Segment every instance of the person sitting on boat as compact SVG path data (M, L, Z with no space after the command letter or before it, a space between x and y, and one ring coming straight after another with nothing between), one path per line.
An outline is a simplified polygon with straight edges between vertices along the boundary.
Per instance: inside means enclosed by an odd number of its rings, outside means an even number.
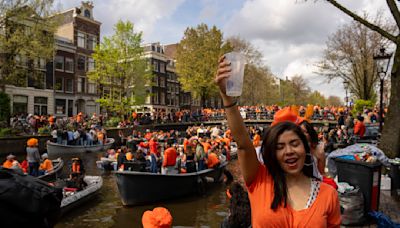
M107 158L110 160L116 161L117 159L116 151L113 149L109 149L107 153L108 153Z
M185 166L186 168L186 172L189 173L193 172L197 172L196 164L195 159L195 145L188 144L186 148L187 149L186 162Z
M12 169L21 169L22 172L21 164L20 166L19 162L15 159L17 158L12 154L9 154L6 158L6 161L2 164L3 168Z
M132 151L132 149L128 148L127 151L126 155L125 153L126 161L132 161L134 158Z
M83 176L85 172L84 166L82 160L79 158L72 158L71 172L74 173L76 173Z
M220 161L217 154L213 151L212 150L209 154L208 152L208 156L206 156L206 161L205 159L208 168L215 168L219 166L220 162Z
M79 173L73 173L75 172L71 173L70 177L66 182L66 186L67 190L74 191L79 191L84 189L87 185L87 184L84 180L83 176L79 175Z
M167 146L168 148L164 151L162 166L161 171L162 174L176 174L179 172L175 169L177 154L177 148L176 144L175 144L170 147L169 146L168 142L166 145Z
M43 161L42 162L40 165L39 170L39 175L43 175L52 171L53 170L53 166L52 161L48 159L48 155L49 154L45 153L43 155L42 153L42 157L41 155Z
M172 217L171 213L166 208L162 207L157 207L152 210L153 211L148 210L144 212L142 218L142 222L143 228L168 228L172 227L173 218Z

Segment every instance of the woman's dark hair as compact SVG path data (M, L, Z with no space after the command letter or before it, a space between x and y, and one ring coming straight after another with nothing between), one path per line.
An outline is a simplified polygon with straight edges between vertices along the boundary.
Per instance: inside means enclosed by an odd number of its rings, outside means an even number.
M305 164L310 164L312 163L309 144L306 137L299 126L291 122L282 122L272 127L267 129L263 141L261 149L264 163L266 166L273 179L274 185L274 198L271 204L271 209L275 210L283 203L284 207L288 206L287 205L287 200L288 196L287 189L287 185L285 175L285 173L281 167L277 159L277 150L278 140L281 135L286 131L292 131L298 135L303 144L306 153ZM313 177L313 165L308 166L304 165L302 172L309 177Z
M304 126L305 127L307 132L309 135L311 140L310 144L313 146L316 146L318 143L318 135L314 128L313 127L309 122L305 121L303 121L300 125L300 126Z
M251 213L250 202L248 196L248 194L244 189L239 183L235 182L236 183L233 183L229 190L229 192L231 195L229 210L230 208L230 214L228 218L228 226L226 227L233 228L238 228L247 227L251 226Z

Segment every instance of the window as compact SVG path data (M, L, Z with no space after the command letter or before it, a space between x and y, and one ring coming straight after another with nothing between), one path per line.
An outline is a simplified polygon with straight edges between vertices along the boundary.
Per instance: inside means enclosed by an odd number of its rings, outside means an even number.
M45 97L34 97L34 115L47 115L47 98Z
M14 95L13 98L13 113L17 114L20 113L27 113L27 111L28 97L26 96L18 95Z
M64 99L56 99L55 102L55 114L64 115L66 111L66 100Z
M56 56L55 59L55 69L60 71L64 71L64 57L62 56Z
M96 84L97 83L88 83L88 93L92 94L96 94L97 93L96 89L97 91Z
M55 80L55 90L58 91L63 91L64 89L64 87L63 78L59 77L56 77Z
M73 90L73 79L66 79L66 90L64 91L69 92L71 92L72 94Z
M78 32L77 35L77 46L79 47L84 48L86 47L85 42L85 34L81 32Z
M165 63L161 62L160 63L160 71L161 73L165 73Z
M106 87L104 87L103 90L103 96L108 98L109 97L111 96L111 92L110 88Z
M86 92L85 89L85 78L81 77L79 77L77 81L77 92L82 93Z
M93 59L94 58L88 57L88 71L93 71L95 67L95 63Z
M65 60L65 71L68 72L69 72L73 73L74 71L74 60L71 58L66 57Z
M160 77L160 87L165 87L166 86L166 82L165 77Z
M159 103L163 105L165 105L165 94L166 93L162 92L160 94L160 102Z
M97 44L97 40L96 36L90 35L86 36L88 37L87 40L87 49L92 50L94 50Z
M91 18L91 14L89 10L87 9L85 9L84 14L85 17L90 18Z
M157 61L153 61L153 71L158 72L159 72L159 65Z
M73 115L73 100L68 100L68 117L72 117Z
M35 68L44 69L46 68L46 60L43 58L35 58L34 64Z
M154 93L153 100L153 104L159 104L159 100L158 91Z
M86 57L82 55L79 55L78 58L77 65L78 63L77 67L79 71L80 70L85 71L86 69Z
M171 100L171 95L169 94L167 94L167 105L172 105Z
M155 86L158 86L159 84L159 79L157 75L155 75L154 78L154 82Z

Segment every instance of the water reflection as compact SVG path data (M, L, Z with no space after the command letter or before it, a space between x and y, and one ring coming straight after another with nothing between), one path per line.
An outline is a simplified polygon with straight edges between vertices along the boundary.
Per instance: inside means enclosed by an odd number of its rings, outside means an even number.
M98 170L96 166L96 161L101 157L102 153L87 153L82 156L87 175L101 175L103 178L103 186L99 195L90 202L64 216L55 228L70 227L141 227L141 218L144 211L153 209L154 207L161 206L168 208L173 216L173 223L174 227L218 227L228 212L228 200L225 192L228 185L224 184L216 186L206 195L202 197L188 197L183 199L168 201L156 204L151 204L144 206L127 207L123 206L120 200L115 177L112 173ZM236 178L239 173L237 162L234 161L227 167ZM64 168L64 173L68 173L68 164L75 155L62 156L67 165ZM160 194L162 194L162 189L166 187L174 187L172 186L160 186Z

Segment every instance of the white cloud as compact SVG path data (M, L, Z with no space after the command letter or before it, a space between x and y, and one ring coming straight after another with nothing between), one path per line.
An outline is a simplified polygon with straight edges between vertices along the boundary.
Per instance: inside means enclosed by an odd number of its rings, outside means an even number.
M107 36L113 33L112 29L114 24L119 20L127 21L128 20L134 23L136 32L143 31L143 37L146 42L151 42L155 39L153 35L156 29L156 25L160 20L164 20L170 17L175 11L185 0L153 0L149 1L139 0L94 0L94 18L99 21L102 22L101 31L102 36L106 35ZM81 0L64 1L58 0L62 5L64 9L80 6Z
M252 42L263 53L265 62L271 69L273 73L282 78L299 74L303 76L308 80L310 87L314 90L318 90L327 96L332 95L344 97L344 92L340 81L332 82L329 84L322 78L314 73L316 71L315 64L321 57L328 36L337 30L340 25L347 23L352 19L325 1L311 1L296 3L296 0L284 0L280 1L268 0L252 0L245 2L243 6L237 14L232 16L225 26L224 31L226 35L238 35ZM344 0L339 2L350 9L359 13L366 11L372 16L380 9L388 11L384 1L372 1L366 0L358 1Z

